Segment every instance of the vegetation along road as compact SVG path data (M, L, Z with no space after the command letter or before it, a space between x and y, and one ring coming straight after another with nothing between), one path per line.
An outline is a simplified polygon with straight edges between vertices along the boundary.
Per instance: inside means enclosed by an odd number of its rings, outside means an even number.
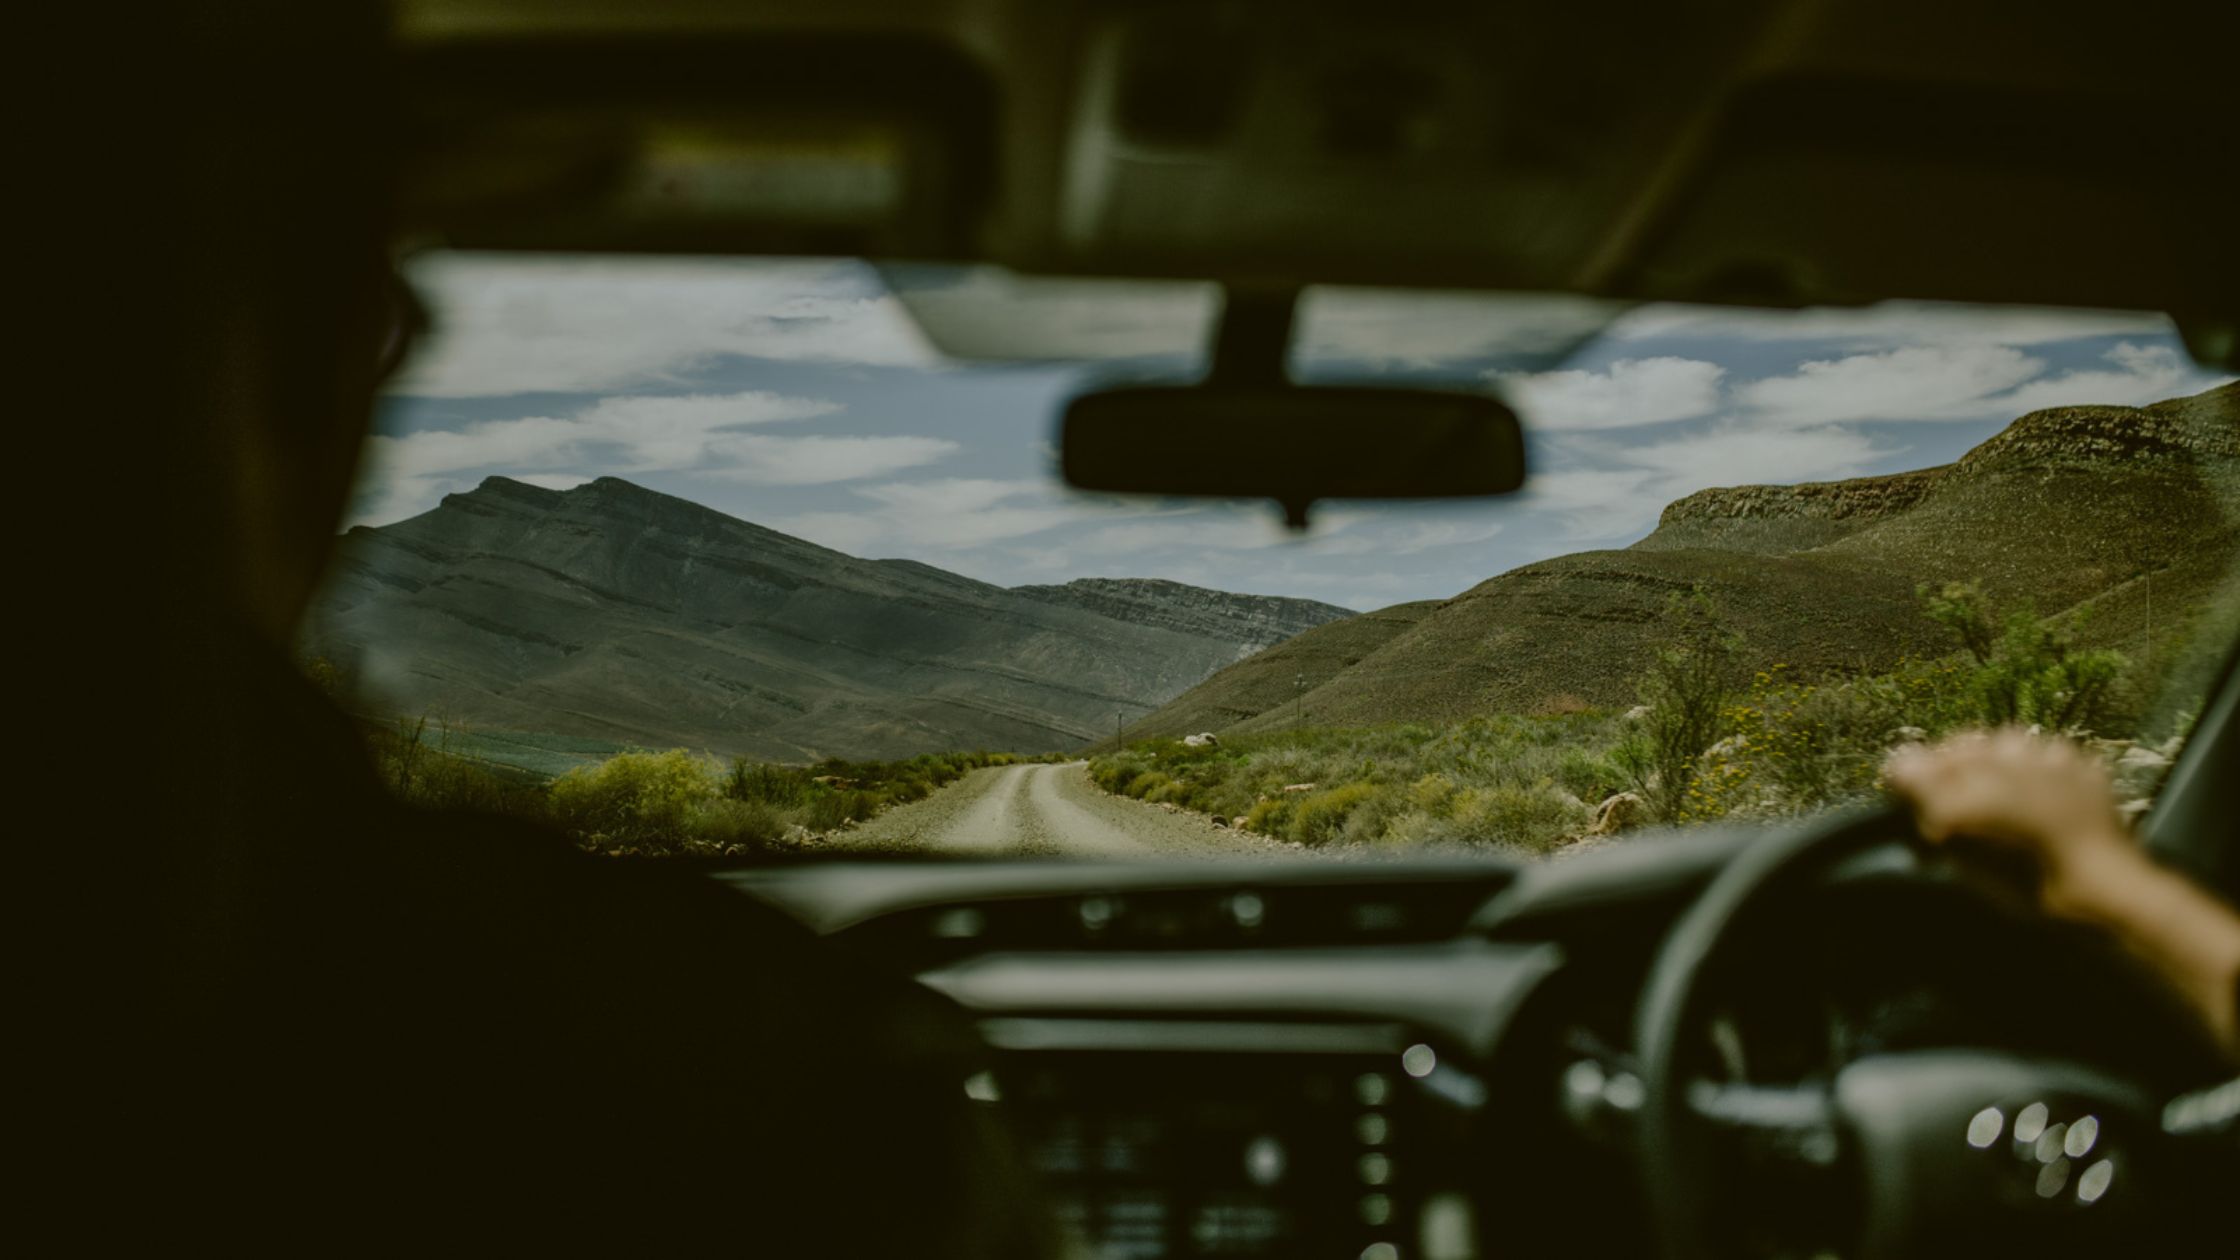
M1216 856L1269 846L1269 842L1215 827L1199 816L1105 794L1090 782L1083 762L1060 764L1027 764L979 769L921 801L893 808L859 827L832 838L836 844L978 853L1061 853L1088 856Z

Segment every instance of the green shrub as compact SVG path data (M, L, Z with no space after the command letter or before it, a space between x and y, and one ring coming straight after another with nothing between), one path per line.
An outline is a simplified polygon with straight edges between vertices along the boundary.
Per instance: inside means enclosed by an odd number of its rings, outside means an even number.
M815 786L807 772L798 768L756 762L742 758L732 761L724 782L724 795L735 801L760 803L779 809L789 809L803 804Z
M1669 603L1666 616L1675 628L1671 641L1655 652L1639 686L1645 713L1611 758L1658 819L1670 821L1681 817L1693 792L1701 758L1722 736L1724 711L1738 682L1740 641L1718 618L1707 599L1699 593Z
M1586 803L1596 803L1619 791L1626 781L1624 773L1605 751L1593 748L1572 746L1561 750L1552 777L1560 787Z
M1418 778L1409 788L1408 803L1414 810L1436 817L1442 817L1451 812L1457 789L1452 779L1441 773L1431 771Z
M1340 838L1349 815L1377 792L1377 786L1364 782L1356 782L1314 793L1304 794L1292 810L1284 831L1285 837L1299 843L1314 846L1324 845Z
M681 749L660 753L624 753L598 765L574 770L554 781L549 793L554 816L563 826L597 846L666 851L681 850L699 811L719 798L719 784L708 762Z
M527 772L494 766L454 752L460 732L448 723L437 723L433 731L426 716L389 727L370 727L365 734L378 776L398 799L419 807L509 815L542 821L548 813L543 782Z
M1283 835L1288 827L1293 801L1286 797L1271 797L1258 801L1246 812L1246 829L1266 835Z
M1984 725L2032 724L2056 731L2093 730L2108 716L2108 705L2127 660L2120 652L2081 649L2074 640L2084 621L2082 612L2065 624L2040 619L2027 606L1999 617L1976 585L1952 583L1937 589L1919 588L1927 614L1953 634L1976 665L1967 689L1975 710L1974 717Z
M760 847L778 840L789 825L776 808L764 802L720 798L706 803L691 819L688 835L693 845L720 850L742 847Z
M1172 784L1173 780L1167 774L1157 771L1146 771L1132 778L1124 790L1125 794L1140 799L1149 799Z
M802 812L803 824L813 831L832 831L869 817L876 809L875 801L868 793L853 789L829 788L811 798Z
M1450 817L1455 830L1473 839L1532 849L1545 849L1564 836L1584 830L1592 816L1579 802L1565 799L1547 788L1497 786L1466 791L1457 798Z

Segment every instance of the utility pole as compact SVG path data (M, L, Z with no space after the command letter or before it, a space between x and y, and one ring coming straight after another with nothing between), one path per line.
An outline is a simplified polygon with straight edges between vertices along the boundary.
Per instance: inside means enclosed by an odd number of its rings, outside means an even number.
M1121 711L1115 711L1115 752L1120 751L1122 746L1122 728L1123 716Z
M1303 696L1307 684L1302 670L1295 676L1295 717L1294 724L1295 730L1303 728Z

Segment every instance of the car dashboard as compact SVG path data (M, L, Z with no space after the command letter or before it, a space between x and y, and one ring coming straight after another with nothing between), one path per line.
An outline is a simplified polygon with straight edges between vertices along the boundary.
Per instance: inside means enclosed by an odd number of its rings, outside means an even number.
M1539 868L1498 858L1156 864L1065 862L979 863L831 863L727 873L726 881L950 997L975 1020L991 1060L964 1088L1004 1122L1067 1232L1105 1259L1199 1256L1472 1257L1482 1255L1489 1218L1519 1216L1481 1176L1503 1164L1502 1148L1547 1150L1543 1131L1562 1116L1548 1084L1561 1070L1511 1071L1506 1058L1576 1054L1577 1029L1512 1034L1565 968L1568 951L1549 928L1579 916L1584 880L1547 881ZM1698 881L1719 850L1696 844L1672 879L1623 879L1634 900ZM1526 904L1555 916L1523 933L1489 932Z
M1667 927L1726 860L1760 832L1705 828L1530 863L1504 857L1166 862L829 862L731 872L720 877L834 940L947 996L975 1022L988 1057L962 1086L1012 1137L1054 1214L1085 1253L1108 1260L1209 1256L1326 1256L1385 1260L1650 1251L1629 1125L1639 1098L1631 1047L1635 998ZM1801 909L1779 949L1755 951L1700 1050L1707 1069L1737 1080L1822 1078L1858 1054L1951 1044L2006 1044L2112 1062L2132 1054L2131 1022L2096 1002L2090 962L2043 935L1985 915L1980 898L1916 882L1855 877Z

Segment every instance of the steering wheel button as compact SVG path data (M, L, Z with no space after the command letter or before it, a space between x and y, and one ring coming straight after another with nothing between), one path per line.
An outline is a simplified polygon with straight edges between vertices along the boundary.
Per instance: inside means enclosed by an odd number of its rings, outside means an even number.
M1402 1067L1411 1077L1420 1078L1428 1076L1437 1065L1437 1054L1428 1044L1417 1043L1408 1047L1401 1056Z
M1967 1141L1973 1148L1988 1149L1998 1140L2004 1130L2005 1117L2002 1111L1996 1107L1986 1107L1972 1118L1967 1129Z
M1287 1155L1281 1143L1272 1136L1262 1135L1252 1140L1245 1150L1245 1167L1248 1175L1256 1185L1272 1186L1281 1181L1287 1164Z
M2115 1170L2113 1162L2107 1159L2102 1159L2089 1166L2078 1179L2076 1195L2080 1203L2091 1204L2104 1196L2110 1186Z
M2034 1102L2023 1108L2016 1118L2013 1129L2014 1141L2026 1147L2033 1146L2044 1131L2049 1119L2049 1109L2043 1102Z
M2100 1123L2095 1116L2087 1115L2068 1127L2063 1146L2064 1153L2073 1159L2080 1158L2091 1151L2096 1141Z

